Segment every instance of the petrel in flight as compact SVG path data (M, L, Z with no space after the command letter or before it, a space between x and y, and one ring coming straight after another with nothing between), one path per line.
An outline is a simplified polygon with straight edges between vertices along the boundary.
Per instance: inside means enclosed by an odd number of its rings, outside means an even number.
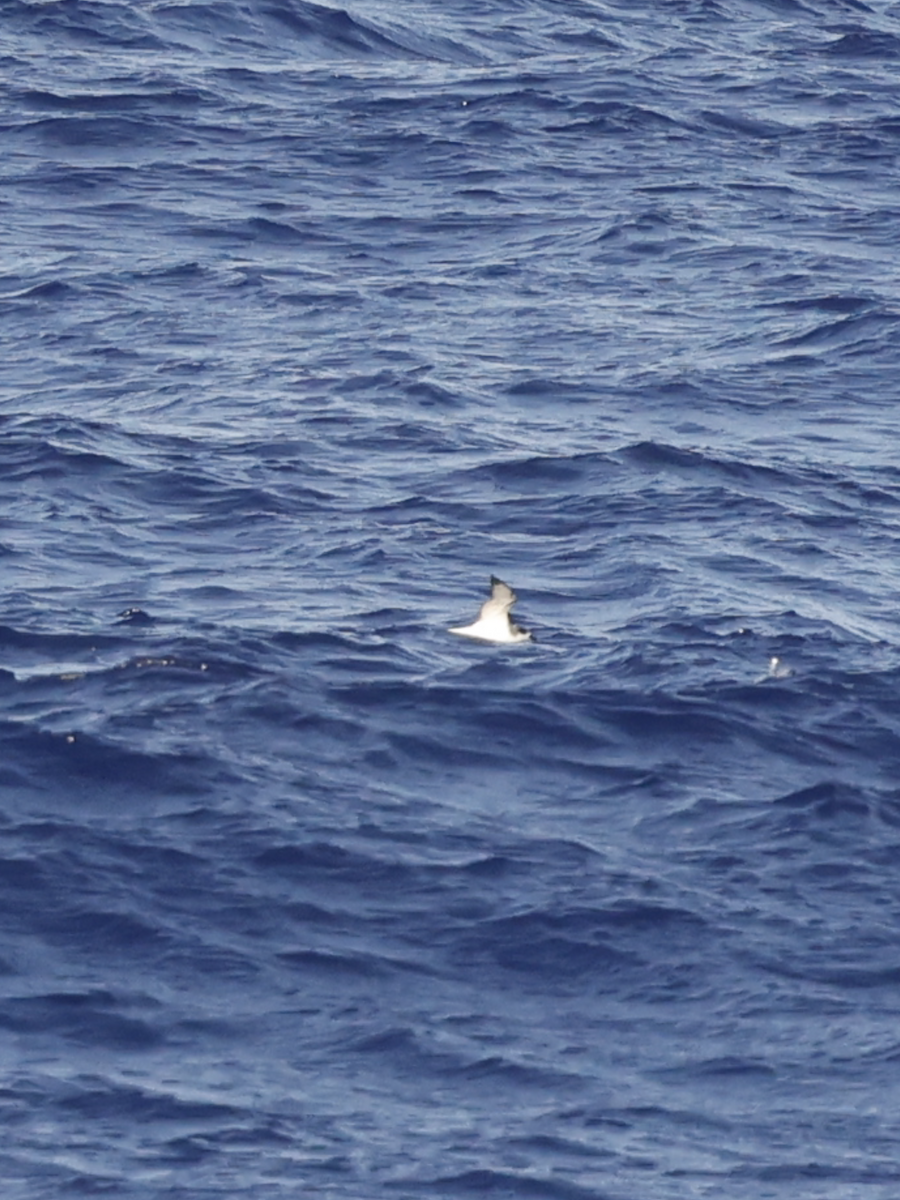
M448 631L454 634L479 640L501 643L523 642L533 640L533 635L513 623L510 618L510 611L517 598L512 589L504 582L492 575L491 580L491 597L482 606L477 620L466 626L450 628Z

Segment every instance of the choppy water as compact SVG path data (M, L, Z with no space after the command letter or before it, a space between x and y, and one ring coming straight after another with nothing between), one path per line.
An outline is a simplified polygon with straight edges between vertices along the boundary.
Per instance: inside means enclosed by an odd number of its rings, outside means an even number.
M481 1195L552 1200L841 1200L898 1196L900 745L898 374L900 370L900 6L894 3L533 0L331 6L288 0L199 3L1 0L0 378L0 1016L3 1197L451 1197ZM500 649L451 638L445 628L474 617L493 572L512 583L535 644Z

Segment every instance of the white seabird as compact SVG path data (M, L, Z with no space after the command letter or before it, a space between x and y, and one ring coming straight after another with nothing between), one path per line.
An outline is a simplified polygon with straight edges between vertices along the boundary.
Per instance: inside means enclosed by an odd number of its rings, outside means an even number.
M482 605L478 619L470 625L450 628L447 632L479 640L501 643L525 642L533 640L532 634L514 624L510 618L510 611L517 599L516 595L508 585L496 577L491 575L491 598Z

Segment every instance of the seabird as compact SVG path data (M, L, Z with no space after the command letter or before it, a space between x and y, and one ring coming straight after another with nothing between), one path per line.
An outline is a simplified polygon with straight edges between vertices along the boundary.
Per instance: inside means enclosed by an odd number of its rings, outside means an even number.
M523 642L533 640L532 634L514 624L510 618L510 611L517 598L512 589L504 582L492 575L491 580L491 598L482 605L478 619L470 625L450 628L448 631L454 634L480 640L501 643Z

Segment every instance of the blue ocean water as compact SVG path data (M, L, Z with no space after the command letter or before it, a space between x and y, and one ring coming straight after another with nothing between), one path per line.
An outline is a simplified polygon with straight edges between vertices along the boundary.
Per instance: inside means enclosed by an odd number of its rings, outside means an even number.
M895 1199L900 1188L900 781L900 464L900 4L883 0L423 0L330 5L299 0L0 0L0 338L0 890L0 1165L5 1200L77 1196L362 1200L484 1196L534 1200ZM499 648L452 638L446 627L473 619L493 573L510 582L534 644Z

